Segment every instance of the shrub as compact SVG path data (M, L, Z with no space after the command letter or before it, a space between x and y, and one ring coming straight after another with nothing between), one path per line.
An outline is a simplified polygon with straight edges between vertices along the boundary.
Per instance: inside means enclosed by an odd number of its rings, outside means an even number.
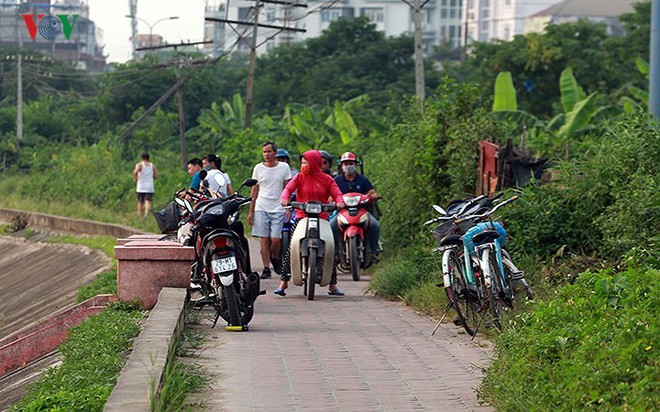
M660 367L657 344L657 331L660 326L655 310L660 304L660 271L653 269L630 269L621 273L605 270L594 273L588 271L581 274L574 284L567 284L558 289L554 299L537 303L533 311L516 316L495 341L497 357L488 369L480 394L487 401L500 410L514 411L599 409L604 410L657 410L660 406L660 385L656 375Z

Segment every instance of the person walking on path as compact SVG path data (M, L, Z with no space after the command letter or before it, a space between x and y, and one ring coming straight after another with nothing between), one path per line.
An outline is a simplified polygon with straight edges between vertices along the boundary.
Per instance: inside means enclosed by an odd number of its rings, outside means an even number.
M317 150L309 150L302 155L300 173L285 187L280 200L282 206L290 205L291 196L295 191L297 202L318 201L326 204L330 196L336 203L338 208L344 208L343 197L341 191L331 176L322 171L322 154ZM286 250L284 266L280 277L281 281L279 287L273 293L282 296L286 296L286 290L290 276L290 269L291 255L290 250ZM333 266L332 275L328 290L328 294L332 296L343 296L344 292L337 288L336 262ZM292 234L298 221L306 216L304 211L296 209L296 222L291 229ZM328 219L328 212L320 214L320 218Z
M137 211L138 215L141 220L150 212L153 199L154 189L154 180L158 178L157 170L155 165L149 161L149 154L145 152L141 156L141 161L135 165L133 173L134 182L136 183L137 203Z
M264 268L260 279L271 278L270 263L278 275L281 271L281 262L279 257L283 224L285 219L285 212L280 203L280 199L283 190L291 178L291 172L288 163L280 162L276 159L277 147L274 142L266 141L262 146L262 153L264 161L254 166L252 176L258 183L252 187L251 194L252 200L248 216L248 223L253 226L252 236L260 238L262 263Z

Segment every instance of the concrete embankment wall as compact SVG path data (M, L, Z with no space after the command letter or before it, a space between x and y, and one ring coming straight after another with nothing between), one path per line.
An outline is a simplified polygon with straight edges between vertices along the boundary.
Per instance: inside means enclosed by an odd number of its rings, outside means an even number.
M69 218L41 213L24 211L4 208L0 208L0 222L10 222L20 216L26 216L28 219L28 226L80 234L110 236L118 238L125 238L135 234L146 233L134 228L122 225L105 223Z

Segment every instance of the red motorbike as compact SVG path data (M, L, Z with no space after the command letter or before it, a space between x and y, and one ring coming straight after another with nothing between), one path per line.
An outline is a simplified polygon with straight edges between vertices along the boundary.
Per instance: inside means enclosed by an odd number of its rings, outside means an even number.
M346 272L350 271L354 281L360 281L361 269L366 269L373 263L371 250L365 242L365 234L369 227L369 217L368 212L374 202L373 198L369 195L354 192L350 192L343 195L344 200L346 207L338 212L337 217L338 226L341 233L338 247L340 260L339 263L341 269Z

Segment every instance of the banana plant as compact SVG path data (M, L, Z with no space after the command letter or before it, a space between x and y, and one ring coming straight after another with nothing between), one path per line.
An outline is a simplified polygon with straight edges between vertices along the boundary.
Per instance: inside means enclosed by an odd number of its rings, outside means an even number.
M621 98L621 102L626 113L634 113L641 107L646 111L648 108L649 96L649 92L647 91L631 85L624 86L633 97L625 96ZM648 62L638 56L635 61L638 70L647 80L649 79L650 67Z
M563 113L559 114L549 121L544 121L527 112L518 110L515 101L516 92L508 72L499 73L496 83L494 100L497 104L493 106L494 112L500 118L526 126L531 134L547 133L553 136L557 147L587 129L593 117L602 109L597 106L598 93L594 92L587 96L575 78L570 67L568 67L562 71L559 84L560 88Z

